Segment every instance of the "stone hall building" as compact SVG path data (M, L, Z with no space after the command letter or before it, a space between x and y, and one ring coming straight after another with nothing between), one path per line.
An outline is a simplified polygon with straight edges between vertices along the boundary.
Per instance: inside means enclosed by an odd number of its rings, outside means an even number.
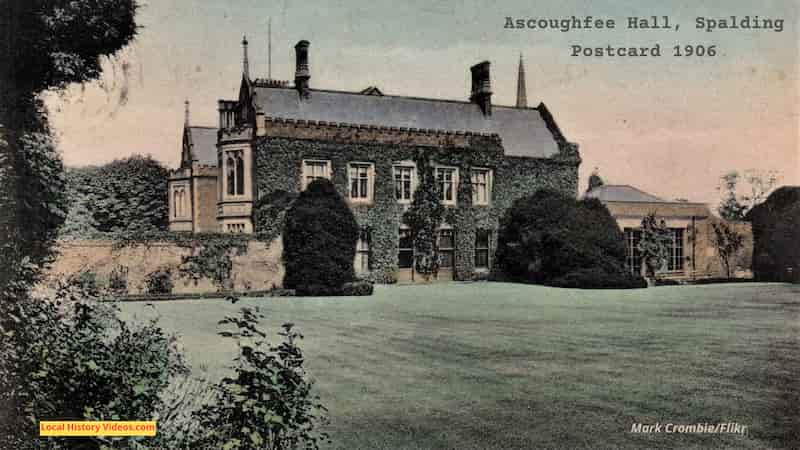
M510 106L492 104L490 62L484 61L470 67L471 87L465 86L464 100L446 100L384 94L377 86L351 92L319 88L310 76L309 41L299 41L295 47L296 67L293 82L250 77L246 38L238 99L218 101L219 123L215 128L191 126L187 107L180 167L171 173L169 193L171 231L251 233L259 231L259 208L277 195L298 193L315 178L329 178L350 204L361 229L356 258L356 272L377 282L419 279L412 270L413 253L410 232L401 219L419 183L416 162L423 153L433 167L447 213L438 234L441 259L439 278L463 280L481 278L491 271L499 219L513 200L546 187L577 197L579 157L577 144L568 141L543 102L534 107L527 107L524 67L520 57L516 105Z

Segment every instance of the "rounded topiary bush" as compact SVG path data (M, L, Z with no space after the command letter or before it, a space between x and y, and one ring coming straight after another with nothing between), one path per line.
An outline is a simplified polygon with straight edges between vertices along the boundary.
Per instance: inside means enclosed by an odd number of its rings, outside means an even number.
M644 286L640 276L630 274L625 265L624 237L615 220L604 205L596 199L577 200L554 191L542 190L528 196L516 200L501 221L496 258L498 265L504 276L513 281L546 284L555 286L589 288L627 288Z
M298 294L303 295L306 287L315 285L313 295L324 295L319 286L329 289L331 294L338 293L344 284L353 281L355 248L358 237L358 225L349 207L330 181L322 179L313 181L298 197L286 213L283 235L283 262L285 267L284 288L297 290Z

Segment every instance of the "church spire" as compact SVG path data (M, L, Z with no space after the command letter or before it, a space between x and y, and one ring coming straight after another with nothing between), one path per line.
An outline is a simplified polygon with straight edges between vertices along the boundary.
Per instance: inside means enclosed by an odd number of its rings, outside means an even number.
M249 63L248 54L248 42L245 34L242 41L243 51L243 75L246 79L250 79Z
M520 53L518 73L517 92L516 107L521 108L527 108L526 84L524 67L522 54Z
M190 125L190 103L188 99L186 99L185 102L185 126L187 129Z

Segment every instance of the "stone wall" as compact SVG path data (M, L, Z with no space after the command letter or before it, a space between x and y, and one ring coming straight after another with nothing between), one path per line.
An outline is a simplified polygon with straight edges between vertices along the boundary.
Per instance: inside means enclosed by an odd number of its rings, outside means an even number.
M195 196L195 215L194 232L220 232L216 217L218 190L216 172L212 175L204 175L193 178L193 193Z
M552 188L574 197L577 193L579 157L539 158L505 157L500 140L496 136L460 135L448 145L436 140L450 135L430 133L430 142L416 133L408 140L389 138L405 134L398 129L395 134L380 135L377 130L342 129L342 134L330 137L327 133L334 133L329 125L319 132L326 140L279 136L290 133L285 124L279 130L258 139L254 151L257 190L259 198L269 198L281 192L296 193L301 190L302 160L307 159L322 159L331 161L332 181L342 196L348 198L348 162L368 162L375 165L374 199L369 205L357 204L351 205L357 221L361 227L369 230L371 237L370 273L365 278L384 283L397 281L398 263L397 255L398 235L405 207L396 201L392 168L399 161L415 161L418 152L424 152L429 156L431 163L458 167L460 180L457 193L457 207L447 207L444 222L454 228L456 239L454 277L458 281L484 276L474 269L475 230L484 229L491 230L492 250L496 243L499 218L515 199L532 193L541 188ZM492 168L495 173L490 206L473 205L469 175L472 167ZM315 133L314 128L303 128L305 133Z
M158 269L172 269L174 286L173 293L205 293L214 292L218 289L210 280L202 279L195 284L194 280L180 278L177 269L181 262L182 257L190 254L191 249L168 242L158 242L115 249L112 241L62 241L57 247L59 255L46 275L45 284L88 270L95 273L100 283L107 283L110 273L114 270L124 266L127 273L128 294L146 294L145 276ZM263 290L281 286L284 272L281 262L282 244L280 239L276 239L270 244L258 241L250 241L247 252L233 258L233 269L234 289L238 291Z
M696 248L695 265L697 277L726 277L727 275L714 243L714 236L713 223L723 221L716 217L711 217L706 220L701 221L696 224ZM739 278L752 278L753 236L751 224L747 222L728 222L734 229L744 237L744 243L742 248L733 259L732 266L732 276Z

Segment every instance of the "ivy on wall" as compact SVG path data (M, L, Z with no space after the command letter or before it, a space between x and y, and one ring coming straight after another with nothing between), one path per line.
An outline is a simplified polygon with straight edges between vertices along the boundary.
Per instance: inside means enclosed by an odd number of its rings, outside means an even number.
M179 247L191 250L190 254L183 257L177 272L182 276L190 279L197 280L204 278L211 280L220 292L233 290L233 284L232 274L233 264L232 258L246 253L253 236L242 234L217 233L153 232L154 233L124 234L115 235L113 250L119 250L126 247L143 246L149 246L158 243L171 243Z
M370 271L364 278L380 283L395 283L398 266L398 234L405 212L404 207L395 200L393 167L396 163L415 161L422 152L432 166L438 164L456 167L460 174L457 195L457 206L445 206L441 220L455 229L454 277L459 280L471 280L485 275L474 268L475 239L477 230L497 230L500 217L515 199L532 193L539 189L548 188L573 196L577 195L579 157L575 146L565 145L565 151L550 158L538 158L505 156L500 142L492 137L475 136L467 147L433 147L391 144L343 143L275 137L261 137L256 143L254 152L256 185L259 198L268 198L280 192L297 193L301 190L302 164L303 159L330 160L332 180L341 195L348 199L348 162L369 162L374 164L374 192L371 204L355 204L351 206L359 226L370 231ZM473 167L493 169L494 181L490 206L472 205L472 187L470 183L470 174ZM257 213L256 234L267 221L271 230L280 230L282 225L281 215L261 216ZM492 232L490 244L492 249L496 246L496 232Z
M410 228L414 247L414 265L416 272L420 274L428 281L439 273L439 257L437 233L442 221L445 209L440 200L440 190L435 175L434 168L431 164L427 152L418 150L415 161L419 178L419 182L414 194L411 206L403 215L403 222Z

